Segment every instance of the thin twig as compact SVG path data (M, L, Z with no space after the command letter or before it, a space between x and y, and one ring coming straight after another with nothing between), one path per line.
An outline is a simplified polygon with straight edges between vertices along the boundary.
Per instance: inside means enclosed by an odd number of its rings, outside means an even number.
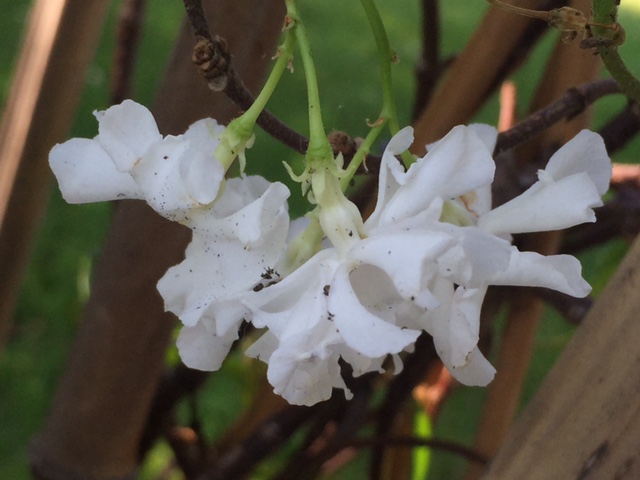
M354 398L348 402L339 395L334 395L322 408L315 417L320 419L309 433L301 449L293 456L288 464L273 480L285 480L294 478L298 480L316 478L319 471L340 454L350 443L369 417L372 390L370 386L376 375L367 375L357 379L349 385L354 394Z
M226 96L243 110L247 110L254 102L254 97L242 81L233 66L232 57L224 40L217 36L212 36L202 5L202 0L183 0L189 21L197 41L194 51L194 60L211 88L215 91L222 91ZM257 119L257 124L272 137L301 154L305 154L308 147L309 141L307 137L295 131L265 109ZM366 163L379 167L381 157L374 155L367 155Z
M631 139L635 137L640 130L640 104L634 101L630 101L628 105L615 117L600 129L599 133L603 138L609 155L623 148Z
M377 419L376 436L382 438L387 437L393 426L396 418L400 412L403 404L410 396L415 386L421 381L428 366L431 362L438 358L431 336L423 333L415 343L415 351L405 360L403 370L395 377L388 390L385 398L377 413ZM373 445L369 474L371 480L377 480L381 478L384 455L386 445Z
M620 89L616 81L612 79L605 79L579 85L567 91L561 98L532 114L509 130L499 134L494 154L498 154L505 151L533 138L550 126L565 118L570 119L582 112L584 108L603 96L620 93Z
M216 480L220 479L231 480L237 478L243 478L254 468L257 463L276 450L292 436L302 425L315 415L322 404L309 407L291 406L273 416L256 429L253 435L240 445L238 445L219 459L214 466L201 476L199 480Z
M209 377L209 373L198 370L190 369L180 363L178 366L165 372L161 380L153 400L147 420L146 426L141 439L139 456L142 458L149 451L156 441L162 435L165 425L165 420L171 416L174 408L181 399L188 395L193 394L201 387L205 380Z
M445 451L451 453L462 456L471 461L483 465L488 463L489 459L470 448L457 443L433 438L401 437L372 437L374 438L358 439L351 441L348 446L358 448L365 448L377 446L414 448L427 447L432 449Z
M579 225L568 230L564 235L561 252L571 254L575 254L588 248L594 247L617 238L633 239L640 231L640 189L627 187L619 189L613 199L609 201L602 207L595 209L597 222Z

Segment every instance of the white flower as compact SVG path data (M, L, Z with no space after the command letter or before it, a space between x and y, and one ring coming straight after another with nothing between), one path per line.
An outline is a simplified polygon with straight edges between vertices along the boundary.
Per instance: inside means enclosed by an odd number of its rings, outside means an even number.
M494 169L490 154L497 134L485 126L455 127L405 173L392 156L403 152L413 142L411 129L403 129L390 143L383 158L377 207L368 221L396 222L410 229L428 228L450 234L454 245L437 259L439 278L431 287L431 292L442 304L425 317L427 331L433 335L436 348L444 363L458 380L468 385L485 385L493 378L493 369L476 348L480 308L487 285L510 285L547 287L575 296L586 296L591 289L581 276L580 264L575 258L565 255L544 256L533 252L521 252L498 236L563 228L596 220L592 208L601 204L600 196L606 191L611 173L611 165L601 138L592 132L583 131L558 151L539 174L540 180L520 196L493 210L489 210L490 190ZM439 214L440 222L433 222L435 212ZM428 184L430 188L422 192L420 186Z
M281 183L270 183L259 176L227 180L223 193L210 209L192 210L185 221L193 230L193 239L186 251L186 258L182 263L169 269L158 283L158 289L165 301L165 308L177 315L184 324L177 343L181 357L187 366L203 370L217 370L225 358L232 344L238 337L238 328L248 312L240 299L251 289L275 281L278 275L274 268L282 254L289 223L286 201L289 195L288 189Z
M584 296L591 290L581 276L579 261L567 255L543 256L533 252L521 252L509 243L511 233L567 227L594 219L592 208L601 204L600 195L606 191L612 167L598 135L584 131L555 154L530 191L492 211L490 188L495 168L491 153L496 139L496 130L486 126L456 127L405 172L393 156L407 149L413 140L411 128L404 129L391 140L383 156L376 209L364 224L352 204L343 196L336 178L328 171L311 173L311 185L320 210L319 221L331 244L278 284L245 297L255 325L269 330L248 352L269 363L268 376L276 391L295 403L311 404L329 397L332 388L342 388L349 394L338 368L338 358L354 363L355 374L378 370L387 354L395 355L411 348L422 329L433 335L437 353L454 376L466 385L487 385L496 371L477 349L481 305L488 285L545 286L576 296ZM572 202L552 209L546 196L557 202Z
M70 203L82 203L130 198L143 199L159 213L173 220L182 220L185 210L209 204L215 199L224 178L224 168L213 154L217 147L224 128L211 119L202 120L195 123L183 135L162 137L152 115L145 107L126 99L122 104L111 107L105 111L95 113L99 123L99 134L93 140L75 138L53 147L49 158L51 167L58 180L64 198Z

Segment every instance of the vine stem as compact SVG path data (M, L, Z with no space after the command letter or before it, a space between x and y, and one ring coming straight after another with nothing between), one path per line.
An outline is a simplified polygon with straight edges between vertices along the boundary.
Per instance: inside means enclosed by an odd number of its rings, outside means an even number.
M388 123L389 129L392 135L395 135L400 129L394 98L391 67L391 63L395 61L396 55L392 52L383 22L374 0L361 0L361 4L365 12L374 36L378 53L382 82L383 103L382 110L371 132L371 144L377 138L380 129L375 128L381 123ZM405 167L409 167L415 160L409 152L403 152L402 157ZM368 150L361 154L356 154L352 163L360 166L357 162L363 160Z
M308 104L309 112L309 129L310 133L309 142L309 146L307 152L307 160L324 159L330 158L333 163L333 152L324 130L316 71L312 55L311 46L307 34L306 29L300 17L294 0L285 0L287 11L287 21L291 23L285 28L290 28L294 30L303 65L307 87Z
M598 48L598 52L605 66L611 75L620 85L625 94L637 101L640 101L640 81L629 71L620 55L617 47L615 43L611 46L602 46ZM617 19L618 2L614 0L593 0L593 11L594 21L598 23L607 24L615 23ZM594 26L593 29L597 36L614 41L620 33L609 29Z
M277 59L271 72L261 91L247 111L240 117L251 123L252 129L258 118L266 106L281 78L283 73L291 61L294 47L296 39L292 31L289 30L285 32L284 41L278 50Z

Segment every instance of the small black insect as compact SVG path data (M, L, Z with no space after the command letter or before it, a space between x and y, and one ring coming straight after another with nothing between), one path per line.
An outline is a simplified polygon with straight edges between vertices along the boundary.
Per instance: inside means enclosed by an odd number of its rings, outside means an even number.
M252 288L253 292L258 292L265 288L275 284L281 280L281 276L277 271L272 268L266 268L264 273L261 274L261 280L255 284Z

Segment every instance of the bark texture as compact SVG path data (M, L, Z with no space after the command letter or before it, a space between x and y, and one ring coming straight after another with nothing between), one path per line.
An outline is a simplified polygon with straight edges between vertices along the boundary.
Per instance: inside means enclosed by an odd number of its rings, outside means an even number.
M31 464L36 478L49 480L88 479L103 480L134 478L139 463L138 452L140 439L163 366L165 351L175 324L173 316L164 313L162 301L155 288L156 282L171 265L181 261L190 236L188 229L163 219L141 202L125 201L118 205L101 260L97 268L91 294L64 374L53 402L46 424L33 441L30 450ZM235 56L236 67L250 88L257 88L274 52L284 12L280 1L249 0L218 2L206 1L214 32L226 38ZM213 116L223 122L237 114L236 108L210 92L190 60L194 41L189 28L184 26L153 109L161 131L165 134L182 132L192 122L205 116Z

